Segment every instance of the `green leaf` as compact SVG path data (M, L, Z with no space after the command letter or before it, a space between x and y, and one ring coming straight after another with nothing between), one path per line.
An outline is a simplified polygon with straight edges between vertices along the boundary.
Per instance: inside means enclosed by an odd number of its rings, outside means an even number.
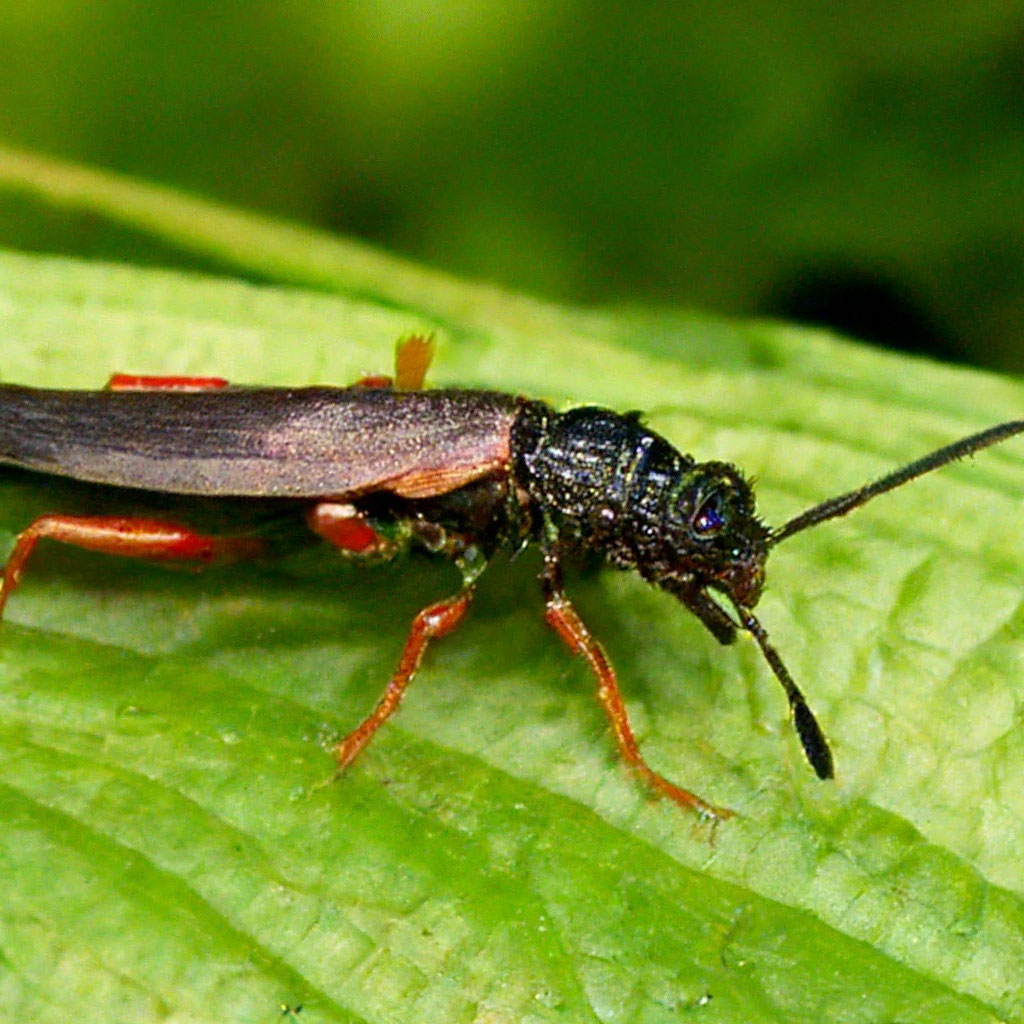
M581 612L614 659L646 756L672 779L739 813L714 831L645 792L618 764L587 673L543 626L534 557L492 565L465 626L433 648L401 711L342 780L331 783L330 744L367 713L387 680L413 613L457 586L452 569L419 559L367 570L317 552L275 565L230 566L197 576L55 547L41 547L8 610L0 641L0 998L10 1020L284 1022L286 1005L301 1024L365 1021L562 1021L927 1022L1024 1021L1024 645L1021 641L1024 462L1019 442L978 456L787 543L774 555L760 615L833 741L839 779L821 784L804 764L777 685L749 641L721 649L679 605L630 576L609 572L569 580ZM93 174L71 199L38 166L22 175L51 197L97 209L207 253L221 236L222 256L247 271L336 290L336 294L0 253L0 372L6 381L95 386L113 371L221 373L241 382L343 382L388 367L395 338L414 329L438 331L436 385L458 383L650 411L650 424L699 458L727 458L757 477L761 512L771 523L965 433L1021 413L1024 391L1016 382L893 357L781 325L728 323L672 312L564 310L450 279L336 241ZM6 472L0 482L0 529L8 541L39 512L61 508L73 492L55 483ZM267 257L287 235L302 237L287 260ZM343 249L349 262L317 275Z

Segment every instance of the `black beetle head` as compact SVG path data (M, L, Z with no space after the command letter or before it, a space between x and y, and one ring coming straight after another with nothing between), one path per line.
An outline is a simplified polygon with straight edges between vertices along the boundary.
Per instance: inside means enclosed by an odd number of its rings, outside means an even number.
M764 568L768 550L769 531L756 517L752 487L734 466L720 462L706 462L694 466L685 472L666 509L656 571L651 575L655 582L674 592L710 588L725 593L738 605L750 608L758 603L764 583Z

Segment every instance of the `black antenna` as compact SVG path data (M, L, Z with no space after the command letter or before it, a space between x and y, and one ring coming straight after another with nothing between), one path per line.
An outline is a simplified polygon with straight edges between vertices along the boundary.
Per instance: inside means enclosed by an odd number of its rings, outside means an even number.
M803 512L769 535L768 544L773 546L801 531L825 521L842 516L880 495L904 484L915 478L1024 432L1024 421L1018 420L1004 423L967 437L937 450L883 477L856 490L829 499Z
M770 643L766 632L760 623L749 609L734 603L742 627L754 637L773 672L785 690L792 711L795 727L808 761L820 779L834 778L833 758L827 741L813 713L775 648Z

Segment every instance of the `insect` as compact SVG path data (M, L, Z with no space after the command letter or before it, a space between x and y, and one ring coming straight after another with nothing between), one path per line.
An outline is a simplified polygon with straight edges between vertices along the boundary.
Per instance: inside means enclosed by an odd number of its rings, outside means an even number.
M654 772L639 750L610 660L577 613L563 586L562 562L571 554L595 554L674 595L723 646L748 632L785 692L805 757L820 779L833 777L833 757L818 722L755 614L771 549L807 528L838 517L921 475L1023 432L1024 421L1010 421L952 443L867 485L817 504L773 531L757 518L751 486L731 463L696 461L644 426L639 415L586 406L559 412L544 402L494 391L422 388L433 342L417 334L398 343L394 377L367 377L345 388L231 387L220 378L114 376L103 391L62 391L0 385L0 463L96 485L110 493L160 495L182 502L214 501L236 510L259 503L302 520L307 528L354 559L383 560L415 547L452 561L462 577L458 592L415 615L396 669L374 710L336 746L339 770L351 764L381 725L395 712L430 643L455 629L467 613L480 575L499 548L539 544L546 620L570 650L586 660L622 757L653 790L713 820L731 815ZM41 515L18 535L0 580L0 616L39 540L49 539L108 554L201 564L260 553L267 545L259 530L212 534L171 516L59 514Z

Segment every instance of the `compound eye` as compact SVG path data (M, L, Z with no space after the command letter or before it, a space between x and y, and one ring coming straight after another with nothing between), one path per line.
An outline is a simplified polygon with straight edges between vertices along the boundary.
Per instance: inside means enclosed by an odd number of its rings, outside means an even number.
M691 519L691 526L694 533L700 537L709 537L718 533L725 524L725 518L722 512L720 494L713 493L703 500Z

